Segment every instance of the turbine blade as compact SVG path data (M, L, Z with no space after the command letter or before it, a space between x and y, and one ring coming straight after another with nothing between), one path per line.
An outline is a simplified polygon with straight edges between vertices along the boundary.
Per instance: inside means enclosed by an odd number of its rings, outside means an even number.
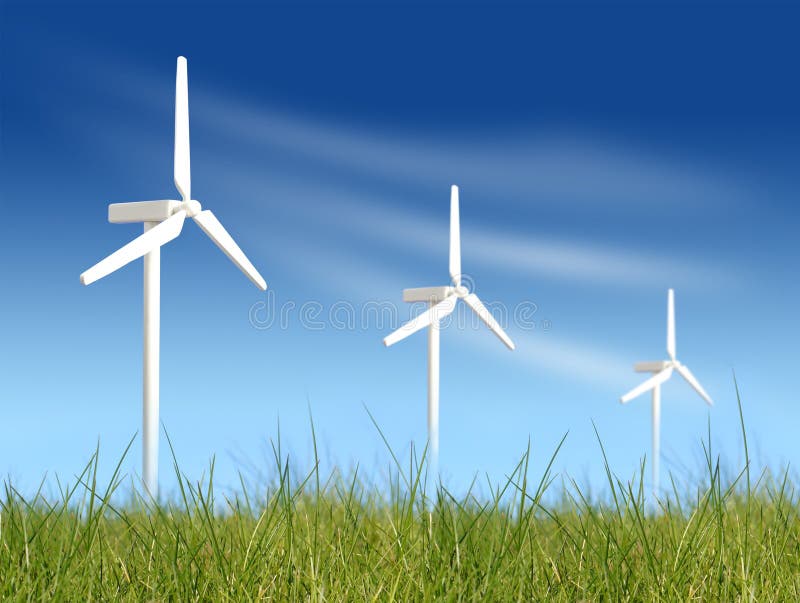
M451 189L450 237L449 264L449 271L455 286L460 286L461 282L461 256L460 233L459 191L457 186L453 185Z
M671 360L675 360L676 356L675 327L674 298L674 293L673 289L669 289L668 294L668 305L667 328L667 352Z
M418 331L440 320L450 314L454 310L456 302L458 298L454 295L450 295L449 297L434 305L411 320L383 339L384 346L390 346Z
M500 339L510 350L514 350L516 346L478 297L473 293L464 297L464 300L479 317Z
M111 273L157 248L176 238L181 232L186 215L185 211L181 210L127 244L81 274L80 279L82 284L87 285Z
M688 368L683 365L678 365L676 368L681 375L697 392L709 405L713 405L713 401Z
M198 225L205 233L225 254L254 284L262 290L266 290L267 286L264 280L257 270L211 211L205 210L195 215L194 219Z
M620 398L620 402L624 404L644 393L651 390L660 385L669 379L673 372L673 367L670 366L647 380Z
M189 131L188 94L187 64L186 59L180 55L177 60L175 118L174 182L184 201L189 201L191 196L190 152Z

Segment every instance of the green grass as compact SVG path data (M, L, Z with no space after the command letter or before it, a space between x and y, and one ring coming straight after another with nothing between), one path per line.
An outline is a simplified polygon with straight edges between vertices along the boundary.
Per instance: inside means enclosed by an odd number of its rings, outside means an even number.
M738 475L724 481L719 464L706 443L706 476L687 492L674 487L655 508L646 501L642 471L630 481L619 480L606 465L608 479L603 500L588 500L575 482L554 479L549 464L540 480L528 481L529 449L505 481L479 497L471 491L457 497L440 486L431 499L425 497L425 463L411 455L407 464L396 459L389 489L365 485L357 470L347 477L336 472L324 478L316 468L300 479L290 478L290 466L276 445L273 484L257 489L243 485L235 498L218 500L213 489L213 465L204 483L191 482L174 467L180 485L177 497L158 506L135 493L124 500L119 467L106 487L97 485L97 455L92 458L74 486L60 486L57 501L40 493L26 500L7 482L0 509L0 599L5 600L147 600L402 601L425 600L523 601L536 600L653 600L800 601L800 505L787 471L778 479L765 472L751 480L748 463Z

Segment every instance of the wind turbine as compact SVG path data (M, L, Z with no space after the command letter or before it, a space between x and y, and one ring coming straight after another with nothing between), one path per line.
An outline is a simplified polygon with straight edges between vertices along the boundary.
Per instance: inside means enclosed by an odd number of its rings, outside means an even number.
M653 373L653 376L620 398L621 404L625 404L633 399L648 391L652 391L652 459L653 493L657 495L659 488L660 432L660 419L661 385L671 377L674 371L678 372L706 402L710 407L714 402L688 368L676 359L675 331L674 298L674 289L668 289L667 331L667 343L666 348L669 360L638 363L633 367L636 372Z
M108 214L110 223L144 222L144 233L81 274L81 284L88 285L139 258L144 256L144 321L143 402L143 479L145 487L152 497L157 498L158 480L160 310L160 247L180 235L186 216L191 217L204 232L253 283L262 290L266 290L266 282L211 211L202 209L200 203L191 197L187 64L185 57L178 57L176 81L174 172L174 183L183 201L170 200L146 201L110 204Z
M449 269L452 284L447 286L404 289L402 298L406 302L426 302L431 305L428 309L386 337L383 342L388 347L428 326L428 438L434 472L438 471L439 435L439 385L440 321L454 310L459 299L463 300L502 341L511 351L516 347L476 294L470 292L462 283L460 235L459 200L458 186L452 185L451 192Z

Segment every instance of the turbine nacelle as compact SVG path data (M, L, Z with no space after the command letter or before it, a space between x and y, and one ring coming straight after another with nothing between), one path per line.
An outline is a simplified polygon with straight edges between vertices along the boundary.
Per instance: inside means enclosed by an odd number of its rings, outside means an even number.
M403 301L410 303L418 302L433 303L438 303L451 295L454 288L451 286L442 286L438 287L431 287L411 288L403 290Z
M179 211L186 211L187 216L194 217L202 211L202 207L199 201L193 200L188 201L166 200L155 200L153 201L144 201L110 204L108 210L108 220L112 223L127 223L162 222L172 216Z
M634 365L635 372L644 373L655 373L659 372L663 370L668 366L671 361L654 361L650 362L641 362Z
M466 298L470 293L468 288L462 284L458 286L449 286L431 287L411 288L403 290L403 301L410 303L416 302L437 303L453 295L461 299Z
M634 371L641 373L658 373L670 367L675 368L683 366L681 362L676 359L675 360L653 361L642 362L634 365Z

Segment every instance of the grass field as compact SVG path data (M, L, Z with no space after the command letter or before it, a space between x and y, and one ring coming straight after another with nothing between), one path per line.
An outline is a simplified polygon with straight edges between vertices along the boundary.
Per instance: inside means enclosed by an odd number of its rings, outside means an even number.
M424 462L396 463L391 488L364 487L357 472L347 478L336 473L324 479L316 469L300 479L290 479L289 465L275 446L275 481L258 492L244 486L234 499L217 500L214 495L213 474L200 485L179 475L180 496L157 507L135 493L126 503L116 503L123 480L118 469L110 483L101 489L96 482L96 456L86 467L75 486L63 488L57 502L40 494L26 500L6 482L0 515L0 596L4 600L190 600L359 601L467 600L496 601L563 600L800 601L800 527L796 490L787 472L780 478L764 473L751 477L748 466L728 480L706 446L707 475L691 492L666 492L657 507L647 502L641 473L625 483L607 469L607 488L602 501L586 499L577 484L554 479L549 468L540 480L528 482L528 452L490 497L467 493L456 498L440 486L429 499L424 495Z

